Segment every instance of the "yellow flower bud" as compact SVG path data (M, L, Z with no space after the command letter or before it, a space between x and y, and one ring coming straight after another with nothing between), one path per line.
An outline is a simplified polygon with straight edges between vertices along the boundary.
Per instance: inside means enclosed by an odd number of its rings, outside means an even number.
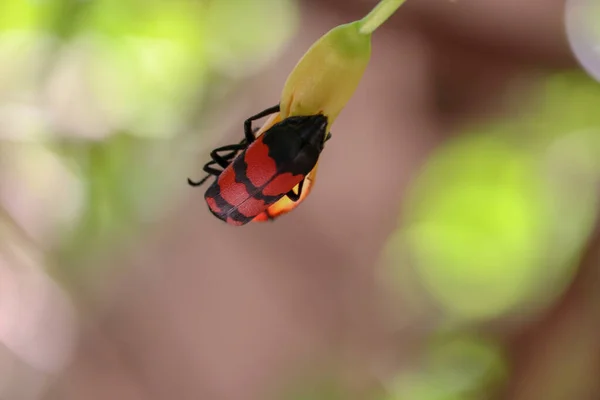
M291 116L297 116L322 114L328 117L328 130L354 93L370 60L371 52L371 35L388 18L392 15L405 0L381 0L375 8L361 20L337 26L329 31L314 43L299 61L290 74L284 86L280 101L280 112L269 119L258 132L257 136L262 134L274 124ZM267 212L258 216L254 221L264 221L270 218L275 218L292 210L307 197L315 183L319 162L305 178L301 198L296 203L285 196L270 207ZM293 190L298 193L298 185Z
M282 119L292 116L301 115L311 115L322 113L329 118L329 124L332 124L351 97L359 83L368 64L371 53L371 34L359 33L360 22L356 21L333 28L312 45L295 67L289 76L283 89L280 102Z

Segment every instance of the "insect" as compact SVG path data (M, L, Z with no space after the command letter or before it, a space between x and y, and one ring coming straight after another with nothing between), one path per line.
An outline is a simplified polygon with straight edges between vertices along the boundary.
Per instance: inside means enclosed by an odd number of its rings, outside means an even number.
M208 175L198 182L188 181L191 186L200 186L212 176L216 177L215 181L206 191L204 197L212 214L231 225L244 225L253 220L273 219L268 211L269 207L285 197L294 202L301 200L305 177L315 168L325 143L332 135L327 133L328 119L323 114L289 117L273 125L257 138L251 122L277 112L281 109L277 104L247 119L244 123L244 139L237 144L226 145L213 150L210 154L212 160L202 168ZM298 186L297 192L293 189Z

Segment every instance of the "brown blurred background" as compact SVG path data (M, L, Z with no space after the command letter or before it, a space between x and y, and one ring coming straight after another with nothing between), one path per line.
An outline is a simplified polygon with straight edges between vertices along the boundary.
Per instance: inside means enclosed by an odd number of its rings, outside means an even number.
M111 267L106 271L99 267L71 286L77 300L79 335L71 363L59 373L46 376L42 399L181 399L265 399L283 384L306 371L332 371L352 388L352 398L372 398L368 390L379 385L378 379L416 360L418 347L436 319L405 307L394 295L381 290L382 252L390 235L398 228L401 202L409 184L435 148L455 136L462 126L523 111L519 102L505 101L512 87L524 92L543 74L576 67L563 28L564 2L410 0L374 34L371 62L357 91L332 128L333 138L322 155L318 180L310 197L295 211L270 224L253 224L237 229L221 224L206 211L202 189L188 190L161 216L144 222L132 245L99 250L84 262ZM597 241L591 237L581 268L566 294L526 323L493 324L486 328L498 337L508 353L511 376L488 396L510 399L598 399L600 395L600 360ZM310 45L333 26L361 18L375 4L375 0L301 0L298 28L273 61L224 93L214 108L227 109L224 134L206 141L206 149L240 136L243 118L276 103L288 73ZM202 166L207 151L197 150L193 167L185 170L190 176ZM574 375L566 384L547 393L549 383L570 372ZM15 389L7 400L28 399L27 389ZM579 352L563 345L565 336L586 350ZM177 148L165 147L166 157L178 157Z

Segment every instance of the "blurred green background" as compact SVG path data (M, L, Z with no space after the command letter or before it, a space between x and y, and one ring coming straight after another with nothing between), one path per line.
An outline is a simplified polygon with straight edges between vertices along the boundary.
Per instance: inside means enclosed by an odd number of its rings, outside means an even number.
M587 66L600 64L593 52L598 40L583 22L576 26L565 17L571 9L597 11L589 0L520 6L494 0L476 4L411 0L373 37L373 57L358 91L332 128L334 139L323 154L317 186L303 206L274 223L235 228L224 226L209 214L200 189L189 188L185 179L198 177L212 147L240 140L243 119L276 103L287 74L312 42L335 25L359 19L376 1L224 0L11 0L0 3L0 379L0 399L289 399L299 400L360 399L392 400L567 399L600 397L600 338L600 269L596 229L600 175L600 86ZM591 75L577 65L585 49L585 65Z

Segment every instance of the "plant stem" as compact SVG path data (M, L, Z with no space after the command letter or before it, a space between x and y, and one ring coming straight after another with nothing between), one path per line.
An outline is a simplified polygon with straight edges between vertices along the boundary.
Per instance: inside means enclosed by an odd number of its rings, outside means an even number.
M381 0L365 17L360 20L360 24L359 33L367 35L373 32L391 16L406 0Z

